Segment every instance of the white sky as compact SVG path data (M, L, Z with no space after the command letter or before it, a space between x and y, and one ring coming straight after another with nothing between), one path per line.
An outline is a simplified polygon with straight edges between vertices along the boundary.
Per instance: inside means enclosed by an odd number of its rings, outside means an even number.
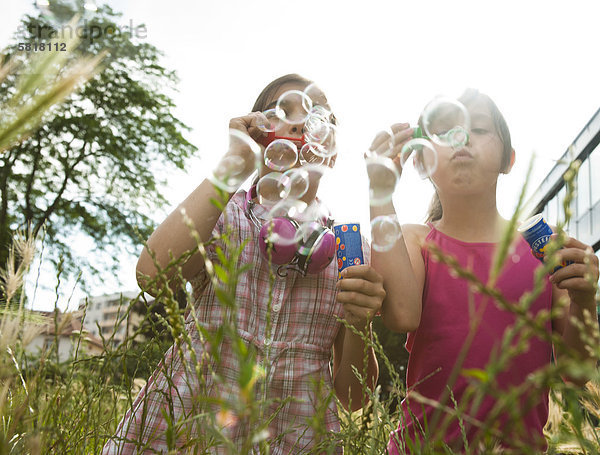
M177 71L180 79L176 116L194 129L187 138L200 148L198 157L190 161L189 173L171 177L167 195L174 207L197 186L224 150L228 119L248 113L261 88L276 77L294 71L315 80L324 89L340 122L337 166L320 193L339 219L360 221L364 232L368 226L367 186L362 157L376 132L395 122L409 121L414 125L423 106L436 94L456 96L466 87L476 87L493 98L508 121L518 159L511 175L500 178L499 205L502 215L511 216L532 151L539 155L531 188L536 186L600 106L600 61L598 57L600 1L430 1L376 1L364 2L311 0L302 2L229 0L211 1L172 0L168 2L144 0L109 0L114 10L124 12L120 24L147 24L147 41L165 52L164 65ZM422 222L431 194L431 186L407 169L394 195L401 222ZM5 46L24 12L32 10L30 0L2 0L3 26L0 30L0 48ZM122 286L109 276L94 295L136 289L134 271L136 259L123 259ZM46 310L54 306L53 293L38 291L34 307ZM59 307L64 308L75 283L62 283ZM56 281L52 274L43 273L40 281L54 287ZM76 306L83 293L75 288L70 308ZM157 215L157 224L167 214ZM81 242L82 253L89 246Z

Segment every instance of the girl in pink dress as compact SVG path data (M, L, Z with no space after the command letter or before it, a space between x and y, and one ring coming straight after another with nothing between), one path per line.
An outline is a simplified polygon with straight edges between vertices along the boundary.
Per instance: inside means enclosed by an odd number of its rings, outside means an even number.
M200 254L191 257L183 267L183 277L193 284L195 313L203 332L199 333L190 314L186 326L200 370L198 375L189 348L182 344L183 356L173 346L119 425L116 435L107 442L103 454L172 453L253 453L265 437L271 454L309 453L319 443L331 453L341 453L342 449L334 440L339 424L333 390L344 406L357 409L368 400L352 369L366 372L366 382L372 388L377 379L378 366L372 349L367 349L367 361L364 365L365 344L362 337L347 329L338 319L342 317L360 332L370 332L370 319L380 308L384 294L382 277L369 266L369 248L363 247L367 264L349 267L339 282L336 262L332 261L321 272L304 275L291 271L270 281L273 270L261 254L257 222L267 217L267 209L260 204L254 191L231 191L223 212L210 202L218 197L212 182L205 179L154 232L147 243L162 268L169 263L171 253L175 258L197 246L181 214L182 207L204 242L227 232L228 244L219 241L206 245L206 255L216 264L220 263L218 248L229 258L239 249L236 268L249 267L240 277L235 290L236 314L229 314L218 298L218 291L207 277L204 260ZM229 127L259 142L267 135L264 126L269 123L263 112L274 107L280 95L290 90L304 91L311 82L292 73L271 82L258 97L251 114L231 119ZM254 351L256 365L265 372L250 397L239 386L242 373L239 359L240 348ZM137 268L141 287L158 272L146 249L140 257ZM225 334L218 347L206 342L204 331L214 335L228 318L234 319L237 338ZM263 422L248 422L243 404L247 399L263 407ZM299 138L303 135L303 125L289 123L277 131L279 136ZM301 199L308 204L315 200L319 180L311 178L309 189ZM322 92L315 93L313 85L311 97L325 108L330 109ZM286 105L290 115L303 107L298 105ZM258 439L248 445L248 435L259 435ZM263 166L258 175L263 176L272 170ZM328 165L333 167L334 156L328 159ZM220 431L207 431L207 425ZM174 278L170 284L176 290ZM243 341L243 348L235 338Z
M382 307L383 322L392 330L408 333L406 345L409 355L406 379L407 394L401 405L401 419L398 429L391 434L388 453L459 453L469 449L471 453L484 453L496 445L511 453L541 453L546 446L543 430L548 414L548 384L536 382L536 374L552 361L551 334L559 335L570 354L583 362L591 361L576 322L584 323L586 312L591 321L596 321L595 289L598 278L598 261L591 248L570 237L559 254L561 259L574 262L546 277L543 288L526 311L530 317L540 317L542 332L530 337L523 328L507 346L502 340L518 322L517 314L479 292L442 262L435 259L430 244L473 274L483 283L488 283L494 254L508 222L499 215L496 203L497 181L500 174L510 172L515 156L506 122L493 101L477 91L469 90L459 99L467 108L472 121L465 146L453 148L437 145L438 165L430 177L436 192L427 224L402 226L402 237L389 252L373 252L372 265L383 275L387 295ZM508 305L515 305L525 293L533 291L535 269L541 266L522 237L517 234L508 258L495 282L495 287ZM415 131L407 123L393 126L398 152ZM494 373L485 370L504 354L503 349L516 349ZM372 216L396 214L392 203L372 209ZM561 299L567 299L567 309L554 319L544 316L557 309ZM382 145L382 137L377 137L371 147L375 150ZM586 330L594 335L598 326L586 324ZM509 409L501 408L502 398L511 404ZM562 352L555 353L559 363ZM403 171L397 156L398 170ZM576 382L582 378L566 378Z

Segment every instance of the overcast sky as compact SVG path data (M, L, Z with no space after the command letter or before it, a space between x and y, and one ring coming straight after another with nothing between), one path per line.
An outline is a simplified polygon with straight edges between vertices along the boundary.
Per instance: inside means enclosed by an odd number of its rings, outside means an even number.
M499 204L502 215L511 216L533 150L538 156L532 187L536 186L600 106L600 61L598 57L600 1L553 2L549 1L375 1L363 2L314 0L301 2L268 1L114 0L108 2L115 10L123 12L122 24L146 25L146 40L165 52L164 65L177 71L180 78L176 115L193 129L187 138L199 148L198 156L190 161L188 173L171 177L167 195L173 206L157 216L157 223L198 185L225 148L229 118L248 113L261 88L274 78L295 71L316 81L324 89L340 122L337 167L321 190L321 197L331 206L338 219L360 221L362 226L368 225L367 185L361 157L377 131L399 121L415 123L424 105L437 94L456 96L466 87L475 87L492 96L508 121L518 159L511 175L500 177ZM395 193L395 201L401 222L422 222L431 193L430 183L419 180L414 169L407 170ZM23 13L33 10L31 0L8 0L8 9L3 5L3 26L0 30L0 47L6 46ZM123 259L122 286L108 276L95 294L135 289L134 269L137 258ZM74 285L63 283L59 305L63 309ZM44 296L36 298L35 306L48 309L55 301ZM83 294L75 287L70 307L76 306ZM50 274L46 284L54 285Z

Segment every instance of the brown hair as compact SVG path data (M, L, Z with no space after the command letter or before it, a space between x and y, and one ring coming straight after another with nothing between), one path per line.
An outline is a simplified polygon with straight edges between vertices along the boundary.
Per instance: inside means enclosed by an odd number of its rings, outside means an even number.
M272 101L275 94L279 89L281 87L287 84L299 84L304 89L312 83L313 81L295 73L292 73L285 75L278 78L269 83L260 93L257 98L251 112L264 111L268 104ZM337 125L337 121L333 113L331 116L331 122L335 125Z
M500 172L506 172L510 164L512 149L511 138L507 123L494 101L487 95L480 92L476 89L469 88L465 90L458 100L467 107L478 99L483 99L487 104L491 114L495 129L503 145L501 167ZM436 191L429 205L426 222L432 222L441 219L443 212L439 197ZM419 119L419 125L423 128L422 119Z

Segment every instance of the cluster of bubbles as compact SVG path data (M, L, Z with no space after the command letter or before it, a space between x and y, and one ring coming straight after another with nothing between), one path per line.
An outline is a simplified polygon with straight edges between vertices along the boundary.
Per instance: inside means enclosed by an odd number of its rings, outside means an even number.
M465 146L469 142L470 118L468 111L464 105L455 99L440 96L428 103L421 114L420 123L422 127L415 128L415 132L409 141L398 140L398 133L389 128L379 133L372 147L366 155L366 164L369 181L370 205L381 206L390 202L402 171L411 160L414 168L422 179L430 178L435 172L438 164L438 155L436 146L449 147L456 150ZM400 226L395 216L381 216L373 219L371 224L372 246L376 251L386 251L392 248L401 235Z
M323 92L314 84L310 84L303 90L289 90L280 95L274 108L263 111L264 119L256 126L271 138L264 147L260 145L244 132L232 128L229 133L229 150L208 178L218 187L228 192L235 192L246 179L265 166L271 171L257 180L256 189L261 205L267 209L266 220L282 217L294 219L300 226L296 229L278 228L266 238L280 245L292 245L308 238L327 220L329 212L317 199L307 205L302 199L329 169L328 165L335 155L335 121ZM293 125L302 131L302 137L288 137L285 133Z

